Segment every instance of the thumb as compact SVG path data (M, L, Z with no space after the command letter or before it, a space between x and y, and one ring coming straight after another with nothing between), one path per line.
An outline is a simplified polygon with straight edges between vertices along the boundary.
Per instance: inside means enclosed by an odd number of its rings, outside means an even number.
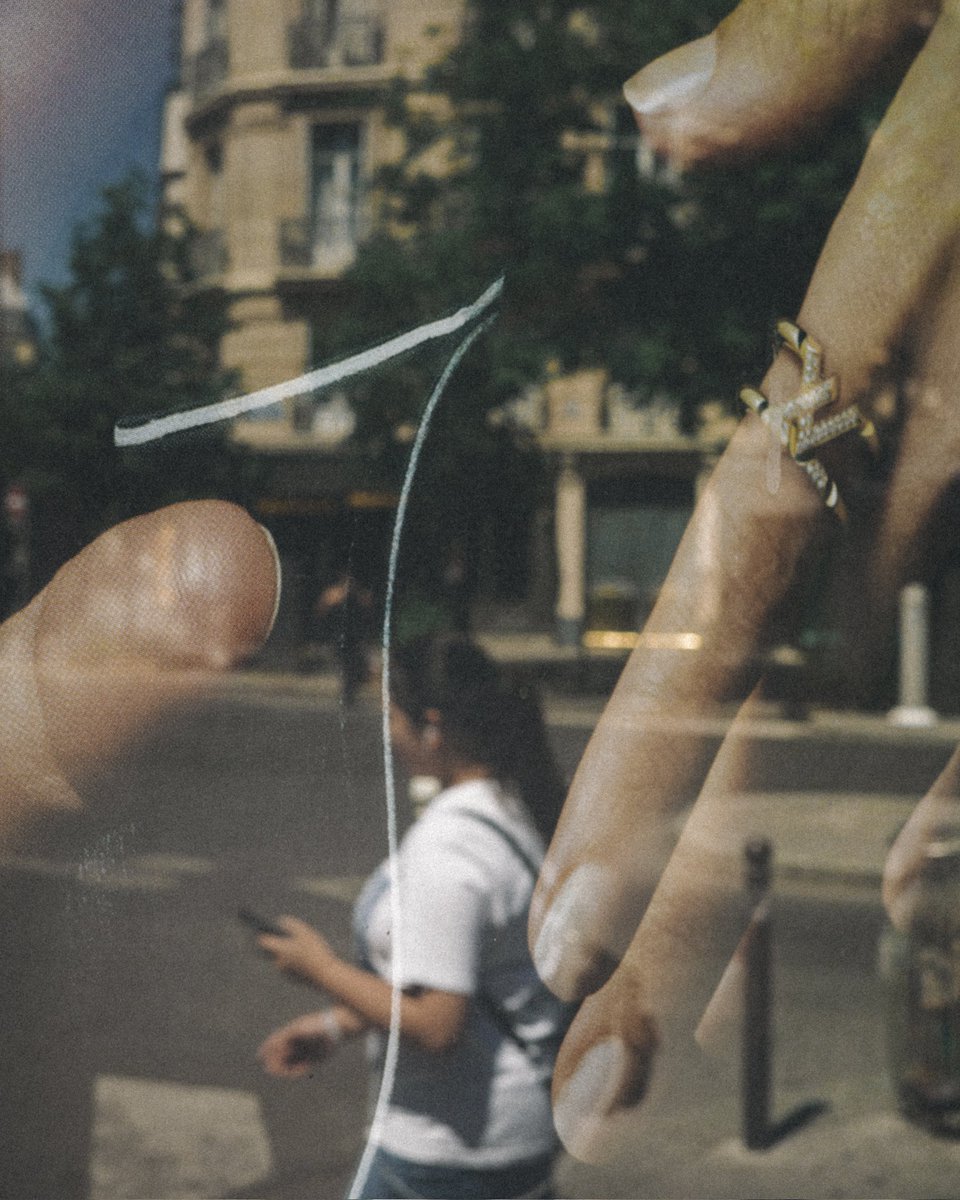
M157 717L164 707L193 695L214 670L226 668L255 651L270 632L279 590L278 562L270 536L245 513L231 504L210 501L179 504L125 522L108 531L65 565L30 605L2 625L0 635L0 839L10 835L26 817L51 809L80 807L77 791Z
M914 47L934 23L940 6L932 0L800 0L772 3L767 0L745 0L711 34L679 47L645 67L628 81L623 90L649 147L683 169L705 162L729 160L788 141L847 100L887 60Z

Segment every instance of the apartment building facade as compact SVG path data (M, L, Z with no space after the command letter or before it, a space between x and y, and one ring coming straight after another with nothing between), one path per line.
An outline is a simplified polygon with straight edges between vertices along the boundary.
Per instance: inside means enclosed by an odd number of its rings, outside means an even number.
M181 209L199 232L196 263L200 285L222 288L229 302L232 329L222 344L223 364L237 372L246 391L298 375L312 364L312 334L336 296L338 279L377 218L369 185L376 168L398 154L397 133L385 124L384 103L388 86L398 74L415 77L457 39L463 0L182 0L180 84L167 98L161 164L165 202ZM263 422L238 423L234 435L260 448L295 450L311 441L329 441L349 418L342 405L320 409L312 402L291 403L283 421L273 412Z
M245 392L295 377L314 365L313 334L342 299L341 276L377 220L373 173L401 154L400 134L385 120L388 91L397 76L415 79L455 44L465 16L465 0L182 0L180 83L167 98L161 166L166 205L183 211L197 231L197 286L221 289L228 302L231 326L220 351ZM690 511L696 486L727 430L711 427L695 438L678 435L669 407L639 416L624 397L609 391L601 372L547 384L528 404L527 422L552 466L553 489L530 519L530 556L539 616L552 607L559 636L575 643L590 617L591 596L615 583L642 606L654 594ZM299 397L234 423L233 437L271 466L261 511L311 587L330 570L330 547L352 538L359 558L376 559L395 509L396 496L379 484L348 439L356 421L346 394ZM603 188L605 147L595 138L581 145L585 190Z
M221 344L221 360L244 392L296 377L314 365L314 335L340 297L339 280L377 220L371 181L378 167L398 154L402 146L384 118L387 91L397 76L415 78L454 43L460 26L463 0L182 0L180 7L180 73L165 102L160 167L166 213L183 213L195 231L195 287L218 289L226 298L230 327ZM305 395L233 423L232 438L255 453L266 474L259 513L272 527L293 567L288 577L304 579L304 605L349 553L373 572L381 560L397 498L348 440L356 421L345 394Z

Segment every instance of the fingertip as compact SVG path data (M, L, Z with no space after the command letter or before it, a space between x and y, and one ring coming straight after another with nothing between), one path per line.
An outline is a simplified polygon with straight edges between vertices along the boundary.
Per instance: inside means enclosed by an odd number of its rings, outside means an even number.
M623 92L651 149L683 170L709 161L725 162L792 141L846 101L867 78L878 72L893 52L913 42L920 27L929 30L932 5L923 1L878 0L872 5L849 6L848 0L812 0L805 4L771 4L766 0L744 0L710 34L684 45L653 61L628 81Z
M630 1031L612 1032L602 1026L592 1031L593 1040L577 1047L559 1063L553 1090L555 1128L566 1150L576 1159L593 1164L608 1163L629 1150L640 1112L650 1084L657 1042L655 1028L649 1016L638 1015Z
M680 107L707 86L716 66L716 39L713 33L678 47L654 61L631 77L623 86L623 95L641 124L645 119Z
M548 902L542 895L538 901L536 918L531 920L531 953L538 973L544 982L560 999L570 1002L578 1000L599 988L611 975L619 960L618 953L594 939L593 931L611 928L610 914L614 911L616 884L609 869L600 863L582 863L569 874Z
M216 670L231 668L254 654L268 638L275 622L281 596L281 572L279 555L272 534L239 506L226 501L196 501L162 510L152 516L164 523L178 561L171 568L184 651L197 657L203 665Z

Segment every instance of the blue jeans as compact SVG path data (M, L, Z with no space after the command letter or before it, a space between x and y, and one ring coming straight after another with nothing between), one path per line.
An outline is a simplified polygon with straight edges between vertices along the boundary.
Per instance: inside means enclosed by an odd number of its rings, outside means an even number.
M525 1161L504 1168L476 1169L447 1165L417 1163L377 1149L359 1200L503 1200L528 1196L549 1200L554 1195L549 1184L554 1159L552 1155Z

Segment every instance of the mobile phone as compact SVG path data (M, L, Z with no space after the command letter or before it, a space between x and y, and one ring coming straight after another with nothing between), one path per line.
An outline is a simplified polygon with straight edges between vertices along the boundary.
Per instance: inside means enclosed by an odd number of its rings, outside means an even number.
M267 919L247 907L241 907L237 914L239 919L257 933L280 937L289 936L288 932L274 922Z

